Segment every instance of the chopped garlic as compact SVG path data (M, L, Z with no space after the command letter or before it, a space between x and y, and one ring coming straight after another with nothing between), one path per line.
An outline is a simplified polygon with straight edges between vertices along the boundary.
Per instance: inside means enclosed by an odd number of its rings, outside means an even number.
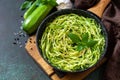
M57 8L57 10L66 9L71 9L72 7L73 6L71 1L69 0L58 0L56 1L58 5Z

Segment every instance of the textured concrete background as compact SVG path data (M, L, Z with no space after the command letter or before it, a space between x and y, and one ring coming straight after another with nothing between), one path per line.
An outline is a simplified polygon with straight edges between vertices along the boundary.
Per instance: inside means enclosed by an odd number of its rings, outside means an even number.
M21 3L25 0L0 0L0 80L51 80L48 77L42 70L34 61L27 53L25 49L24 50L24 45L23 45L26 39L27 41L28 36L24 37L20 37L19 35L16 36L16 33L20 31L21 21L22 19L21 14L22 16L24 12L19 10ZM102 68L100 68L88 76L85 80L101 80ZM20 44L16 44L16 38L19 43ZM17 38L16 37L19 37L19 39Z
M23 47L18 47L21 45L13 45L14 39L17 37L13 34L19 32L21 24L21 19L22 21L21 15L24 13L19 9L21 4L24 0L0 0L0 80L49 80L48 76L46 76L42 70L39 67L27 53L25 49L24 48L24 44ZM24 40L27 40L27 37L23 37L20 39L19 37L19 42L24 42Z

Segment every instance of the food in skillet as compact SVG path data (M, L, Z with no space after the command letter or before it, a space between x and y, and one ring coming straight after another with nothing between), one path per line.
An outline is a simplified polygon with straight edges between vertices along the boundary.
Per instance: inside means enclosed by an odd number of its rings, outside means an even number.
M48 23L46 24L46 28L43 34L41 39L39 41L39 47L41 48L43 57L53 66L60 70L73 72L79 70L84 70L94 65L99 59L102 54L102 53L104 49L105 43L105 39L99 24L97 24L97 23L94 19L90 18L86 18L82 16L77 15L77 14L72 13L70 14L65 14L57 17Z

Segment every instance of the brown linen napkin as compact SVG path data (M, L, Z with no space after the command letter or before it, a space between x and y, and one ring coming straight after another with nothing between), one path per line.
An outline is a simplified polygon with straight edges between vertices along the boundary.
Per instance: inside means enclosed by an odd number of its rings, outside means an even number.
M74 0L74 6L76 8L83 9L87 9L93 6L101 0ZM73 1L73 0L72 0L72 1Z
M108 52L107 54L109 58L108 59L108 60L105 71L104 75L103 79L104 77L104 80L120 80L120 0L112 0L108 7L106 9L102 17L102 20L106 27L108 31L109 37L109 43Z

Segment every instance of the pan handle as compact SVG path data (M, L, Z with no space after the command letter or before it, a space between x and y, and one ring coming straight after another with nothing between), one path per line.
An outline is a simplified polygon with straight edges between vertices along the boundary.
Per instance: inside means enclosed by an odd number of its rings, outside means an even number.
M107 6L110 2L110 0L100 0L100 2L91 8L88 9L88 11L90 11L94 13L101 18L104 11Z

